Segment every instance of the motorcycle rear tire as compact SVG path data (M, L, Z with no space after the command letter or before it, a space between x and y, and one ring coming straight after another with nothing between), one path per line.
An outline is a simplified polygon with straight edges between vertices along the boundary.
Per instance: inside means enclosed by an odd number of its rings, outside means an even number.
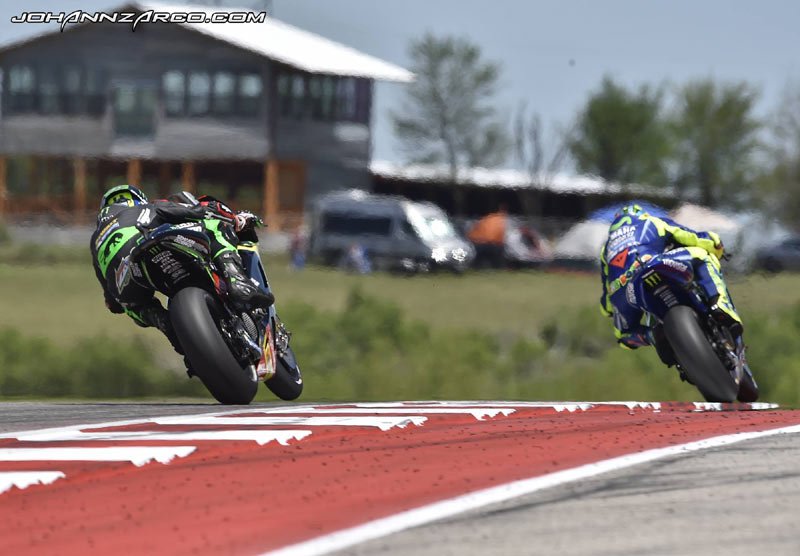
M218 312L218 301L209 293L202 289L194 287L188 287L181 290L170 300L169 311L172 324L193 370L209 391L220 403L246 405L252 401L257 392L258 382L243 369L231 352L220 333L215 317Z
M679 363L689 379L693 383L708 402L732 402L737 400L738 386L713 349L699 323L695 310L686 306L675 306L669 310L664 319L664 331Z

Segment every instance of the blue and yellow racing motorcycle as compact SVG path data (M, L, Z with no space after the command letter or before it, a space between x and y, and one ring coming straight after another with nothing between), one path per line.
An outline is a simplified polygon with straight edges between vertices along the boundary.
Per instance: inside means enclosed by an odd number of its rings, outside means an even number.
M719 323L710 312L711 303L695 280L691 259L684 250L674 250L656 256L642 255L618 281L617 289L624 288L628 302L645 311L645 324L651 328L656 348L663 362L678 369L682 379L694 385L708 402L754 402L759 398L758 386L746 361L745 348L741 335L735 338L729 328Z

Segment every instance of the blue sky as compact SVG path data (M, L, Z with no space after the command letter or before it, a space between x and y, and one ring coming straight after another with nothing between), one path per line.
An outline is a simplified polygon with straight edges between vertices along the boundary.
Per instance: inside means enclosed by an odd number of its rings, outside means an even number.
M757 110L763 117L775 108L788 82L800 83L800 2L793 0L763 0L759 2L736 0L492 0L273 0L275 17L398 64L408 66L407 48L409 41L426 31L463 36L482 46L486 58L502 62L503 74L497 108L509 115L522 100L552 126L569 124L606 73L630 87L642 84L681 84L690 79L708 77L730 81L748 80L763 93ZM95 10L123 3L104 0L25 1L3 0L0 6L0 41L4 42L38 31L33 26L11 25L8 19L24 10L46 9L60 11ZM377 87L374 120L374 159L400 160L387 111L402 101L403 85L382 84Z

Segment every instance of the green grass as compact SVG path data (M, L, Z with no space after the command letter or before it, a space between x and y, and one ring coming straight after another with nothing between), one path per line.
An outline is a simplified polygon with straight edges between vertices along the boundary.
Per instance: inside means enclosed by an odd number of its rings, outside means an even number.
M593 275L570 273L520 272L478 272L460 276L447 274L407 277L378 274L363 276L345 274L335 270L310 267L300 272L290 271L284 257L268 257L265 261L267 273L278 300L278 307L300 302L327 311L342 311L351 290L357 286L367 295L395 303L412 320L418 320L436 328L458 328L531 338L537 336L542 325L561 313L597 304L600 292L599 278ZM100 334L136 336L153 340L154 331L137 328L127 317L109 313L104 305L100 287L89 264L0 264L0 326L12 326L24 333L46 337L62 345L84 337ZM800 275L783 274L770 277L758 275L734 278L729 282L732 295L740 310L766 312L800 301Z
M284 257L268 257L265 263L282 313L295 335L293 342L307 375L306 400L447 398L586 399L697 399L697 393L661 365L652 349L628 353L615 348L610 321L598 314L599 277L574 273L504 272L402 277L381 274L358 276L312 267L300 272L291 272ZM0 329L11 327L22 336L3 342L7 361L0 365L0 376L6 376L4 389L16 395L44 395L52 382L54 396L61 380L65 392L93 397L120 390L123 395L142 395L147 384L157 392L183 394L182 363L158 331L136 327L127 317L108 313L90 263L42 264L42 258L23 255L28 264L0 263ZM731 280L731 292L745 318L750 360L771 401L796 404L800 397L800 347L795 347L800 324L800 276L788 275L737 277ZM130 365L127 382L104 381L105 374ZM257 400L275 400L263 387ZM176 371L178 377L161 376L167 367ZM133 362L134 355L146 356L144 362Z

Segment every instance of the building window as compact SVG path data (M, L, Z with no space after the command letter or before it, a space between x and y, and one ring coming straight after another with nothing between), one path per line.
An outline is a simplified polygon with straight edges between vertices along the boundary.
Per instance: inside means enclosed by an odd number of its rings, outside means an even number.
M60 97L60 103L63 113L69 115L75 115L81 113L84 107L84 100L82 88L82 72L80 66L64 66L62 69L62 91Z
M324 76L321 80L321 113L319 119L325 121L336 119L336 86L337 78L330 76Z
M57 69L53 67L47 66L40 69L38 77L37 88L39 100L38 102L39 112L43 114L56 114L60 112L59 93L59 82Z
M225 116L232 114L234 110L235 92L235 79L234 75L228 72L219 72L214 75L212 100L213 102L213 111L215 115Z
M209 111L210 105L211 80L209 74L205 72L190 72L188 82L188 96L189 100L188 111L189 115L194 116L206 115Z
M34 93L35 87L35 75L33 69L28 66L12 66L8 73L8 92L9 98L8 102L9 112L14 113L20 113L33 111L36 107L36 98Z
M278 102L278 111L281 116L286 116L290 115L292 98L291 93L291 77L289 74L281 72L278 76L277 84Z
M346 77L338 80L337 91L337 119L347 121L352 121L356 120L356 79L352 77Z
M335 109L336 101L336 78L329 76L324 76L312 75L309 79L309 99L311 118L320 121L329 121L336 117Z
M358 79L356 89L356 121L362 123L369 123L371 112L372 92L371 81L367 79Z
M87 69L85 76L85 95L86 113L95 116L100 116L104 115L106 108L106 97L107 75L100 70L94 69Z
M162 78L162 84L164 97L165 111L168 116L180 116L185 114L185 76L182 71L172 70L165 73Z
M244 74L239 76L238 105L238 114L244 116L253 116L258 114L260 101L261 100L263 87L261 77L257 74Z

